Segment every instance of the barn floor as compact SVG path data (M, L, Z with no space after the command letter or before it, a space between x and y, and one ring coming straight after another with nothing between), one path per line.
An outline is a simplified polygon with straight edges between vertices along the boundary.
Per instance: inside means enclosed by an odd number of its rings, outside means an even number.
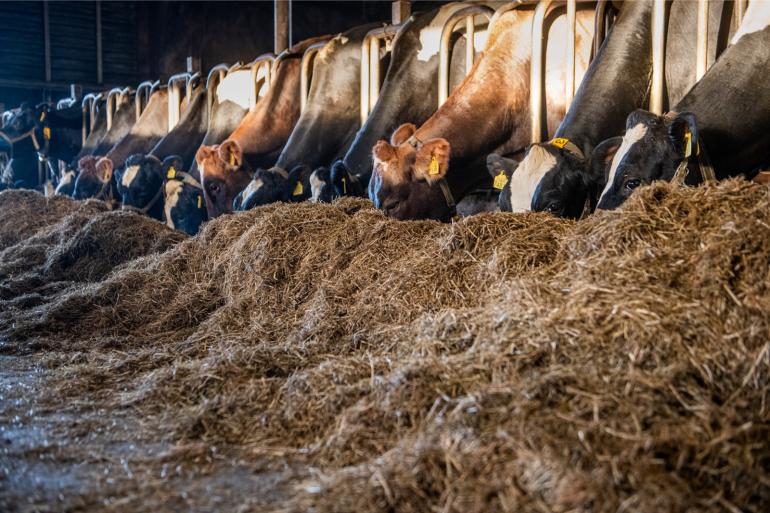
M178 444L170 440L156 427L141 424L135 411L114 409L87 398L56 408L38 403L47 373L31 357L0 357L0 472L0 511L9 512L116 511L127 512L165 511L225 511L262 510L280 505L290 493L289 482L300 474L292 471L285 462L277 463L231 446L199 443Z
M344 200L331 204L278 204L215 220L196 237L187 237L132 212L108 212L103 205L16 191L0 192L0 512L56 511L421 512L729 512L766 513L770 501L770 188L736 181L690 189L663 184L641 189L620 211L597 214L577 223L543 214L484 214L450 224L390 221L364 200Z

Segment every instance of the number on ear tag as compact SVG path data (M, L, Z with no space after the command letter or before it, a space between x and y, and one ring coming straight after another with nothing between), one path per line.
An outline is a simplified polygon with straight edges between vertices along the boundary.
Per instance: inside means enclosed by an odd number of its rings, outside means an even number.
M687 158L692 154L692 136L690 132L687 132L684 137L684 147L685 145L684 152L685 152L684 157Z
M496 175L493 181L493 185L494 189L498 190L502 190L507 183L508 182L508 178L502 170L498 175Z
M557 147L558 148L563 149L569 141L567 138L555 138L550 141L550 144Z
M44 139L49 140L51 139L51 131L49 127L44 127L43 130Z
M347 194L346 187L346 179L344 176L341 180L342 182L343 190L343 194L345 195Z
M303 186L301 181L298 181L295 187L293 192L293 196L299 196L303 194Z
M439 174L439 164L436 156L432 154L431 159L429 166L428 173L430 176L434 176Z
M202 197L203 196L199 195L197 197L197 205L198 209L201 209L202 207Z
M167 179L174 179L176 176L176 171L174 167L172 166L170 166L167 172Z

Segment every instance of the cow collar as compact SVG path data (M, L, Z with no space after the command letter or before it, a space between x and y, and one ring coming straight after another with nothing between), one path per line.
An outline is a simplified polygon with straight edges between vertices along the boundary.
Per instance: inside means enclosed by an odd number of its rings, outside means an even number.
M144 214L146 215L149 211L158 201L164 192L164 187L162 182L156 193L150 201L143 207L136 207L132 205L127 205L123 204L121 207L121 210L128 210Z

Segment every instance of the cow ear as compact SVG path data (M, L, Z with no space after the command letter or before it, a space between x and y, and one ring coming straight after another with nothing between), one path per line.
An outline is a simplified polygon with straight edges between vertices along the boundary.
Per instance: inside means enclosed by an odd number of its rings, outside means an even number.
M513 159L509 159L497 154L489 154L486 161L488 172L493 179L499 176L501 173L509 179L518 167L519 162Z
M311 192L305 190L306 188L302 180L303 174L310 171L310 168L304 165L295 166L289 173L287 179L289 198L293 201L298 201L307 197L305 194Z
M415 177L419 179L425 179L430 185L445 177L448 169L449 159L451 148L449 142L442 138L436 138L425 141L417 151L414 167Z
M114 165L111 159L106 157L103 157L97 161L96 166L96 170L97 178L104 183L111 181Z
M410 123L404 123L399 128L394 131L390 139L390 144L394 146L399 146L405 142L416 132L417 128L414 124Z
M589 160L590 172L591 177L594 182L603 184L606 183L612 161L619 148L622 143L623 137L618 136L606 140L602 142L594 148Z
M243 155L241 147L237 141L231 140L227 140L219 146L218 152L221 159L230 166L236 168L242 167L243 159Z
M165 158L161 165L162 176L166 177L170 174L168 173L173 170L172 176L177 171L182 171L184 163L181 157L177 155L172 155Z
M196 162L200 167L203 161L210 157L211 155L215 153L217 146L209 146L201 145L197 151L195 156Z
M375 145L373 149L373 157L377 160L384 162L388 162L396 158L396 152L394 147L384 140L379 140Z
M668 130L671 141L678 154L684 158L688 157L693 154L697 153L697 148L698 140L696 119L695 115L689 112L684 112L676 115L671 122Z

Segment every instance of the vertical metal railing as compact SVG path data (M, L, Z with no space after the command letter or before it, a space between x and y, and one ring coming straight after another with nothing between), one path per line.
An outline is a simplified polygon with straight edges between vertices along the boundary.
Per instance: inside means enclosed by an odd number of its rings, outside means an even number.
M652 16L652 79L649 110L654 113L660 115L663 110L663 101L665 70L665 52L666 4L665 0L654 0Z
M251 72L251 79L250 84L253 90L250 94L249 99L249 108L253 109L258 100L261 87L259 77L261 71L264 78L264 84L267 90L271 85L273 77L273 67L276 59L275 55L271 53L267 53L260 56L247 65Z
M115 112L117 109L119 101L123 101L130 92L129 88L120 89L122 88L114 88L108 92L105 106L107 118L107 130L111 130Z
M206 108L207 118L210 123L213 104L216 100L216 87L224 80L229 70L229 65L222 63L211 68L207 76L206 85Z
M181 112L182 97L181 92L182 84L184 84L185 92L185 98L189 101L191 94L191 84L195 76L185 72L174 75L170 77L167 83L168 89L168 131L170 131L175 127L179 120ZM200 75L196 72L195 77Z
M155 84L151 81L144 81L138 85L136 89L135 102L135 107L136 119L138 119L149 101L150 96L150 92Z
M83 97L81 102L82 118L82 144L84 144L88 136L94 127L96 116L96 110L98 102L102 99L102 93L89 93Z
M302 112L306 108L309 92L312 66L318 53L329 41L323 41L310 45L304 52L301 62L301 69L300 82L301 92L300 99Z
M475 33L476 27L475 18L480 15L486 18L487 25L489 29L495 11L487 6L477 5L460 9L448 17L444 24L441 34L439 53L438 94L438 104L439 108L449 96L449 78L450 72L449 68L451 35L456 27L461 21L465 21L466 37L466 76L470 73L474 63L476 49L475 44Z
M378 99L381 82L380 63L380 51L382 42L386 41L386 52L390 51L393 40L401 25L388 25L368 32L364 38L361 48L360 91L360 112L361 124L363 125Z

